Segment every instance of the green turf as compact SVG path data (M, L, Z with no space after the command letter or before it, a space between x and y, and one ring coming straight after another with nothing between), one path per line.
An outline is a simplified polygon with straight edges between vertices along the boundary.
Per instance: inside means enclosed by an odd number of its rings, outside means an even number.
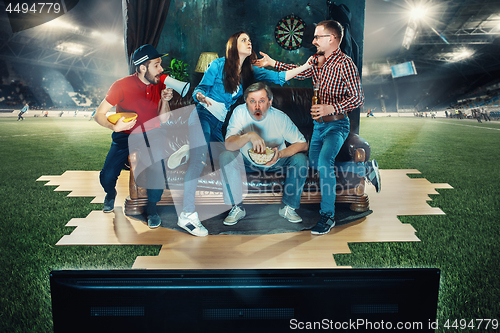
M71 233L73 229L64 225L73 217L85 217L93 210L102 209L102 204L90 204L91 198L66 198L67 192L54 192L54 186L44 186L45 182L36 182L41 175L59 175L68 170L100 170L110 145L110 131L99 126L95 122L80 118L27 118L23 121L18 121L14 118L0 118L0 138L1 154L0 173L1 177L0 189L3 199L0 205L3 216L0 226L1 267L0 294L0 332L52 332L52 324L49 285L49 272L54 269L87 269L130 268L137 256L149 256L158 254L160 246L54 246L63 235Z
M350 245L352 254L334 255L337 265L357 267L436 267L442 270L441 288L438 306L438 318L441 324L450 319L500 319L500 272L499 263L500 213L498 185L500 181L500 122L478 123L462 120L419 118L361 118L360 134L372 145L372 158L377 159L382 169L418 169L431 183L449 183L454 190L438 190L441 195L433 195L430 205L442 208L446 216L400 216L402 222L412 224L422 242L396 243L363 243ZM101 209L103 204L90 204L91 198L68 198L66 192L54 192L54 187L35 180L43 175L59 175L68 170L100 170L110 144L110 131L82 118L30 118L17 122L15 118L0 118L1 176L0 188L3 199L0 204L3 215L0 225L0 245L1 251L0 332L51 332L52 324L48 274L54 269L130 268L137 256L158 255L160 246L54 246L59 239L74 229L64 225L72 218L87 216L92 210ZM440 328L440 332L482 332L486 330L457 330Z
M372 146L372 158L376 158L381 169L418 169L426 179L433 183L449 183L454 190L437 190L441 195L433 195L430 205L441 208L446 216L404 216L399 219L414 226L421 243L367 243L350 245L352 254L335 255L337 264L358 267L435 267L442 270L440 297L438 305L438 318L442 324L447 320L464 319L500 319L500 247L498 243L500 236L500 193L498 185L500 181L500 122L479 123L471 121L446 119L398 118L361 119L360 133ZM441 331L459 331L452 328L446 330L441 326ZM477 331L469 328L459 332Z

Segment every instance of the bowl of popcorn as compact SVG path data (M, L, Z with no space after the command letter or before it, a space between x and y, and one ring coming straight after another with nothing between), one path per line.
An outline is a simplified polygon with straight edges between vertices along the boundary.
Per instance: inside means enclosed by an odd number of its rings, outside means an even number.
M260 153L254 152L253 148L252 148L248 150L248 154L251 159L254 163L259 165L263 165L267 163L272 160L275 154L275 151L268 147L266 147L266 151L262 153Z

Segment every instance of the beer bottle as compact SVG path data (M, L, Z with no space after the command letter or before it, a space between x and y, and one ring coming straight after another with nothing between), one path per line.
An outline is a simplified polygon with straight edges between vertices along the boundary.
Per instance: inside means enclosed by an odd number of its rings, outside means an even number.
M319 91L319 84L316 84L314 88L314 91L312 99L312 105L320 104ZM312 117L313 117L312 113L311 116Z
M319 91L319 86L317 85L315 85L314 92L312 99L312 105L320 104Z

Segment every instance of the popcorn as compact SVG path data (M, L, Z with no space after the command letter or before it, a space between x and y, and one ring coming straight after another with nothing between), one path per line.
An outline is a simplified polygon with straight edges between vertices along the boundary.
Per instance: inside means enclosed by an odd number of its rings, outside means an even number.
M263 165L272 160L273 156L274 158L275 151L268 147L266 147L266 152L264 153L258 153L254 152L253 148L249 149L248 153L253 162L259 165Z

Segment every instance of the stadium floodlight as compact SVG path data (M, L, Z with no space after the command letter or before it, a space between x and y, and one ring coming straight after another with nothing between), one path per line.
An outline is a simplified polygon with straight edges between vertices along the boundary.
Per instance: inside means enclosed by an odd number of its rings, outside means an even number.
M111 44L117 43L119 39L117 35L116 34L111 32L103 33L101 37L106 43Z
M114 44L118 42L119 42L119 38L115 33L111 32L102 33L97 31L92 31L91 36L95 38L98 38L104 41L105 43L110 44Z
M472 56L474 53L472 50L464 48L463 48L456 51L452 54L452 56L449 61L452 62L458 62L466 59L472 57Z
M409 49L417 34L419 30L419 23L424 22L428 24L431 19L432 14L435 12L436 8L429 1L422 0L411 4L407 1L408 7L407 6L409 19L402 46L407 49Z
M67 42L63 42L55 46L55 48L58 51L72 54L79 55L83 54L85 50L83 49L86 48L82 45L77 43Z
M420 6L413 7L410 12L410 19L417 20L415 21L421 20L426 18L429 10L428 7L424 7L423 5L418 5Z
M42 26L55 29L64 29L69 30L75 32L79 30L79 27L66 22L61 20L56 20L58 19L47 22Z
M412 42L416 35L416 25L414 21L410 21L407 27L404 38L403 39L403 47L407 49L409 49Z

